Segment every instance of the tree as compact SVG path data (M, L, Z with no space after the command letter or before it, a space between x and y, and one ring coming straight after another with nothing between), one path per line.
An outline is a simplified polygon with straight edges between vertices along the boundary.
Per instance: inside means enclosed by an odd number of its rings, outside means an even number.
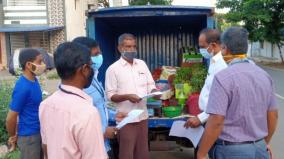
M216 13L214 16L217 23L217 26L218 30L223 31L227 28L231 27L232 26L240 26L240 23L236 22L228 22L225 17L225 14L220 14Z
M245 28L249 31L249 39L252 41L261 41L259 42L267 41L278 47L280 56L282 63L284 63L283 55L281 49L284 45L284 31L283 33L284 25L284 0L218 0L217 4L217 8L230 8L230 10L225 16L226 21L234 23L239 22L243 23Z
M130 3L130 5L145 5L149 4L154 5L171 5L172 1L173 0L131 0Z
M110 7L109 0L98 0L98 5L101 7L107 8Z

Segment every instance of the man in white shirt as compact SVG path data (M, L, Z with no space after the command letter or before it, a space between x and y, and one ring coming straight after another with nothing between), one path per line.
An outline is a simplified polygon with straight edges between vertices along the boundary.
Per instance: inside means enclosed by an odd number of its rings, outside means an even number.
M200 52L204 58L210 60L210 64L209 66L207 78L206 77L205 83L201 91L199 99L199 107L203 112L199 114L195 117L189 118L185 125L186 128L192 127L193 128L197 127L205 123L206 123L207 120L209 116L206 112L209 95L213 80L214 76L220 71L228 67L222 56L221 51L220 37L220 33L218 30L214 29L205 29L200 32L199 41Z
M105 82L107 95L110 100L115 103L118 112L121 113L126 114L135 109L145 110L141 115L132 122L126 125L118 131L119 153L119 159L149 159L148 140L148 115L147 111L146 100L140 98L157 90L156 89L155 83L149 70L145 62L141 60L136 58L137 54L136 38L133 34L125 33L119 37L118 42L118 49L121 54L121 58L113 64L107 69Z

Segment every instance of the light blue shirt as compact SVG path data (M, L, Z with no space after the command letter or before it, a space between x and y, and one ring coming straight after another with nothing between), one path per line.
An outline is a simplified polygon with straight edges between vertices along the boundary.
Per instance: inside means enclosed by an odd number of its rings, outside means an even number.
M113 117L114 116L116 116L108 113L112 113L114 112L109 112L107 108L107 97L106 97L104 89L101 83L102 82L99 82L96 75L95 75L93 79L92 83L88 88L84 90L87 94L91 96L93 100L93 104L98 110L101 117L101 120L103 131L104 134L106 131L107 126L108 128L109 115ZM111 150L110 144L108 139L105 139L105 145L106 151L107 153L110 149Z

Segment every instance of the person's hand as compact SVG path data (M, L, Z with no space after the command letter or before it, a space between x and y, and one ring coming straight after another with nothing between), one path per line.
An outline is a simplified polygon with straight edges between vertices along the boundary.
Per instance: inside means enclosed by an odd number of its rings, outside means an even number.
M185 128L190 128L188 127L195 128L201 125L202 124L198 117L190 117L184 125Z
M267 150L269 154L270 158L270 159L274 159L273 158L272 150L270 145L267 145Z
M205 157L201 157L197 156L197 159L207 159L206 155Z
M138 96L135 94L129 94L128 96L128 100L133 103L139 103L142 99Z
M115 136L117 132L117 128L113 127L107 127L105 132L104 137L108 139L113 139Z
M127 113L122 112L118 112L116 115L115 119L117 122L121 122L127 115Z
M17 138L19 138L15 135L16 136L9 137L8 141L8 145L10 148L9 147L9 152L11 152L15 150L16 150L17 144Z
M197 159L207 159L207 154L204 155L199 153L198 151L197 155Z

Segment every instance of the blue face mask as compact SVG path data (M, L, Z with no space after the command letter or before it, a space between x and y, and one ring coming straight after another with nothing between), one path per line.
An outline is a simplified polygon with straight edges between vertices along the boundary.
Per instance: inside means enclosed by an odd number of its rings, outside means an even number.
M101 66L103 62L103 56L100 54L96 56L92 56L91 58L92 62L93 62L92 67L94 70L99 70L99 69Z
M207 49L203 48L200 48L199 50L201 55L206 59L210 59L212 57L212 53L211 55L207 50L208 48Z

